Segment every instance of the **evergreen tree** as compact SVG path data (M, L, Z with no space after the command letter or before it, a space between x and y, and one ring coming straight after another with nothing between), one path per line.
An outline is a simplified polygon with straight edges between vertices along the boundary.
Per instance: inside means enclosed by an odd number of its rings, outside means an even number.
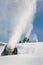
M23 41L23 43L28 42L29 42L29 40L26 36Z

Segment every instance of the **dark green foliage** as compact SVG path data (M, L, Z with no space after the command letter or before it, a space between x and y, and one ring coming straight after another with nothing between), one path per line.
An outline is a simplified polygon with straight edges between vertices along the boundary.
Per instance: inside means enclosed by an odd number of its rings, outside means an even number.
M15 47L13 52L12 53L12 54L17 55L17 51L18 52L16 47Z
M29 42L29 40L26 36L23 41L23 43L28 42Z
M21 43L21 41L18 42Z
M8 51L6 48L5 46L5 48L1 55L4 56L4 55L8 55L9 52Z
M23 40L23 42L19 41L19 43L22 43L29 42L29 38L25 37Z

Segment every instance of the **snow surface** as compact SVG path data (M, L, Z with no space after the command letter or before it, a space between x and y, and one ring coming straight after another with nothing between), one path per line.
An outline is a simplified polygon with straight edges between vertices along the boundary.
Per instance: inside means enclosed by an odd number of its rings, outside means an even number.
M36 43L31 43L19 44L17 45L19 50L19 54L18 52L18 55L14 55L4 56L0 56L0 65L4 65L2 64L7 65L43 65L43 42L38 42ZM20 52L22 53L20 54L19 55ZM20 50L21 50L22 51L20 51ZM26 53L26 51L27 51L27 52Z

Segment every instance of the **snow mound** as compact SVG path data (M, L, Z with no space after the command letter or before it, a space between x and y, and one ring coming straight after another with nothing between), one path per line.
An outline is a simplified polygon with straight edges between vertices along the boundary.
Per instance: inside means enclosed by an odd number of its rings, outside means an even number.
M19 54L20 53L22 54L14 55L4 56L0 56L0 65L4 65L2 64L7 65L15 65L13 64L18 65L43 65L43 42L38 43L40 42L36 43L30 43L26 44L28 43L22 44L18 44L17 46L19 50ZM28 49L28 52L29 50L28 54L26 54ZM24 55L25 52L26 55ZM34 54L33 52L34 49ZM20 50L21 50L21 51L20 52ZM30 53L30 54L29 55L29 53Z

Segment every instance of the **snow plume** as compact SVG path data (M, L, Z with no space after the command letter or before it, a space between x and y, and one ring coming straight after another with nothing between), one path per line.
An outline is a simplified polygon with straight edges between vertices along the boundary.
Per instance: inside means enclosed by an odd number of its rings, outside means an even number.
M38 42L38 38L36 34L31 34L30 37L29 37L31 42Z
M9 41L9 45L13 44L12 45L12 49L15 45L15 43L17 43L24 32L25 35L26 33L26 37L29 37L31 32L33 28L33 19L36 12L36 0L15 0L17 1L14 0L14 3L16 7L14 7L16 10L17 11L12 14L14 14L12 18L13 25L12 23L13 29L12 34L10 40Z

